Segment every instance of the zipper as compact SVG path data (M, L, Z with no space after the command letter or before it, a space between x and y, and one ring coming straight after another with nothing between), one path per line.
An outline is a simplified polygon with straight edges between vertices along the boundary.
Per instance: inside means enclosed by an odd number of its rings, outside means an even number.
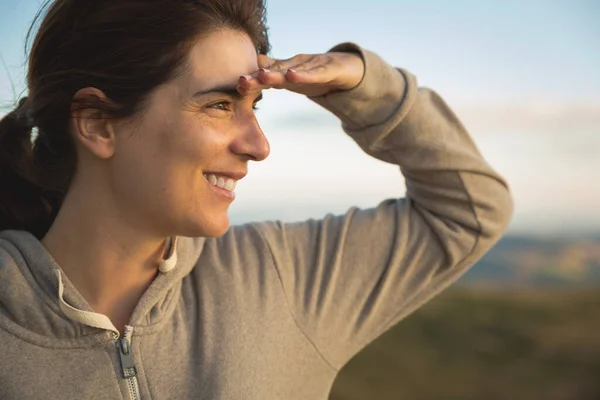
M127 325L125 328L124 336L116 341L116 345L120 360L122 375L123 379L126 379L130 400L141 400L139 386L137 376L137 370L132 356L131 339L133 331L133 327Z

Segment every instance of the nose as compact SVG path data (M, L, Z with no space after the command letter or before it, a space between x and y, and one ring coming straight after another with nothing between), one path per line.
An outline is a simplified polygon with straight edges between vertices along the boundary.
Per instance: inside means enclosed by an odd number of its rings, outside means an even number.
M252 115L246 119L240 120L240 125L239 134L231 144L231 149L234 153L242 155L254 161L261 161L267 158L270 153L270 145L253 113Z

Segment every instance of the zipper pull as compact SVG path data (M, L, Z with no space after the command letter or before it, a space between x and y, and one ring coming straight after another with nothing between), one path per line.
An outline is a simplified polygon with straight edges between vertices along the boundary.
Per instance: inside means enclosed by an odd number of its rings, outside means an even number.
M119 354L123 376L124 380L125 379L137 376L137 372L133 358L131 354L130 344L127 338L122 338L117 341L117 349Z

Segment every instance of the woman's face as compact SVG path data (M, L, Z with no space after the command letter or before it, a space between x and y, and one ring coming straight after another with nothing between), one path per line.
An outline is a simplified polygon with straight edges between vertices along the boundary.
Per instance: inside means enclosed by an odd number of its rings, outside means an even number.
M111 160L111 178L114 191L121 212L125 211L148 229L170 235L215 237L224 234L229 227L228 209L232 201L231 186L221 189L210 183L205 177L220 185L227 182L225 175L232 175L235 182L247 174L248 160L263 161L269 154L269 144L258 124L253 109L260 97L259 91L243 97L236 92L238 77L255 72L258 68L256 49L247 35L233 30L221 30L201 39L194 45L189 56L189 67L186 72L160 87L153 93L139 121L128 124L119 124L117 128L115 153Z

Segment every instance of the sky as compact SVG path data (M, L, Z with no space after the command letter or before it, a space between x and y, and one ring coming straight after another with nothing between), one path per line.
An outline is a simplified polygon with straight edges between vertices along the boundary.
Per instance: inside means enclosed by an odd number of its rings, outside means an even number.
M600 2L593 0L530 0L526 1L504 0L412 0L319 0L269 0L268 15L273 58L287 58L299 53L322 53L339 42L351 41L379 54L390 64L408 69L417 76L420 85L432 88L442 96L463 122L486 158L509 182L515 199L516 209L509 231L513 233L543 235L600 232L600 41ZM298 220L323 217L327 213L341 214L353 206L369 208L388 198L404 196L404 185L397 167L377 160L363 153L342 130L336 118L302 96L282 91L267 91L258 113L259 120L271 145L271 154L267 160L249 165L249 174L238 186L236 199L231 208L232 224L267 219ZM37 0L0 0L0 54L7 68L0 65L0 103L7 104L24 93L24 39L29 24L41 2Z

